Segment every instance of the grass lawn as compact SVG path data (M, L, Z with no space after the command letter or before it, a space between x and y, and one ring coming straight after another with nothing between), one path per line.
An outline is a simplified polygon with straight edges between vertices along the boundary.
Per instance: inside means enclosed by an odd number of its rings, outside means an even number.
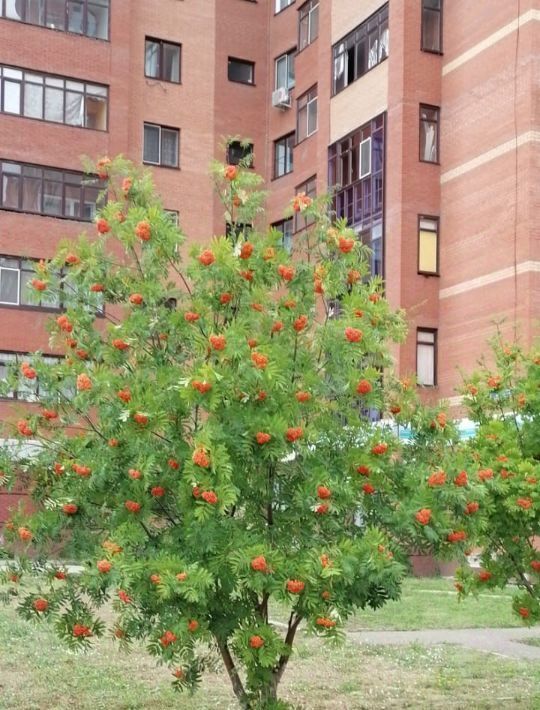
M459 601L452 579L435 578L431 579L422 579L408 578L403 585L402 598L398 601L390 601L382 609L375 611L370 610L360 611L349 624L350 630L408 630L441 628L520 627L521 623L512 612L511 604L512 590L488 590L477 598L471 597Z
M300 633L297 648L283 682L282 697L300 708L308 710L384 710L388 708L495 709L503 702L509 708L540 709L540 664L529 661L514 661L449 645L426 647L415 644L406 647L358 646L349 641L337 649ZM99 641L90 652L82 655L67 650L46 625L35 625L21 620L12 608L0 607L0 709L112 710L177 708L181 710L203 710L236 708L235 701L225 676L220 673L207 673L201 688L194 697L174 693L170 686L170 670L159 666L140 648L128 656L120 655L111 640ZM379 612L361 612L347 625L350 630L389 628L407 629L443 627L508 626L517 624L511 615L508 592L485 594L478 601L471 599L458 605L450 580L409 579L405 584L403 601L389 604Z

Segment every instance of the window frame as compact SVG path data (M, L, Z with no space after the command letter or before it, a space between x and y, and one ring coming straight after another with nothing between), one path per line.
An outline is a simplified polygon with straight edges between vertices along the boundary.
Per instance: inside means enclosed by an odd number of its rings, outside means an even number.
M43 305L40 303L22 303L21 298L23 285L22 274L31 273L36 278L34 270L25 265L24 262L28 262L39 263L39 259L31 257L26 257L4 254L0 254L0 259L8 259L18 261L18 267L5 267L0 264L0 275L2 270L18 271L18 281L17 304L13 303L0 301L0 308L4 308L56 313L65 311L65 307L63 297L63 286L61 282L60 288L61 292L58 301L58 306L47 304ZM60 269L58 273L61 279L64 274L64 269Z
M306 0L298 9L298 43L297 45L299 53L308 47L318 38L319 32L319 14L320 0ZM302 46L302 22L307 16L307 42ZM313 38L312 33L312 17L315 11L317 12L317 33Z
M314 174L299 185L295 187L295 195L302 193L311 198L315 199L317 195L317 174ZM294 212L293 235L310 227L314 222L313 218L309 221L305 218L304 218L300 212ZM303 220L303 226L298 226L301 219Z
M332 97L340 93L353 83L361 78L384 62L389 56L388 45L384 57L380 58L379 51L382 32L387 31L389 36L389 3L387 2L340 39L340 40L332 45ZM347 71L347 83L338 89L336 85L337 81L336 70L336 63L339 57L343 57L344 66L343 73L348 69L347 56L349 51L354 52L354 63L353 78L348 77ZM377 51L377 62L369 67L369 48L370 26L377 21L378 42ZM359 46L365 43L365 65L364 70L359 74L358 63ZM343 46L342 51L337 51Z
M318 85L316 83L300 96L297 98L296 125L296 146L313 135L318 131ZM308 132L309 126L309 107L314 101L316 104L316 128L310 133ZM301 139L299 130L300 122L300 113L305 107L300 105L305 98L306 120L306 133ZM313 92L315 92L315 96L309 98L309 95Z
M143 138L142 163L146 165L177 170L180 170L180 128L143 121ZM177 161L176 165L162 164L162 130L175 131L177 136L177 140L176 151ZM144 159L145 147L145 129L147 126L157 128L159 129L159 162L155 162Z
M283 236L281 242L281 246L287 253L291 254L293 249L294 224L294 220L292 216L291 217L276 221L270 224L270 227L282 233ZM285 232L285 226L286 224L291 226L290 232ZM289 246L287 246L286 235L288 238Z
M163 210L170 218L171 223L177 228L179 228L180 220L180 214L179 210L163 208Z
M232 56L228 56L227 73L227 77L229 82L237 83L248 86L255 86L255 62L253 61ZM230 66L232 62L236 62L242 64L251 66L251 76L252 80L248 81L236 79L232 79L230 76Z
M438 328L422 327L416 327L416 367L417 387L434 388L438 386ZM426 384L418 382L418 345L423 345L432 346L433 356L433 384ZM422 342L419 338L421 333L429 333L434 335L433 343L427 342Z
M430 8L426 7L426 0L422 0L421 11L421 41L420 48L422 52L443 56L443 32L444 10L444 0L440 0L440 8L438 9ZM425 12L430 13L439 13L439 36L438 41L439 45L439 49L431 49L424 46L425 42Z
M11 390L11 396L7 395L0 395L0 401L13 401L33 403L39 403L40 396L39 383L39 376L29 382L35 383L35 391L31 397L20 397L20 387ZM9 368L14 361L17 366L25 360L32 357L32 353L9 350L0 350L0 365ZM65 356L47 353L42 353L42 358L56 361L55 364L59 364L64 361ZM5 360L4 355L14 356L13 360ZM0 383L4 379L0 378Z
M289 69L289 65L292 58L293 68L293 75L294 75L294 63L294 59L297 53L296 47L295 47L285 52L282 53L274 59L274 90L278 90L280 88L285 88L290 92L295 86L295 75L293 78L292 84L288 85ZM287 60L286 61L286 67L287 85L284 87L278 86L278 62L283 59Z
M182 84L182 45L179 43L150 36L145 36L144 71L145 78L157 81L161 81L169 83L178 84ZM178 80L170 79L163 76L164 58L165 45L178 49ZM158 60L159 72L159 76L154 76L147 74L147 56L146 58L147 44L150 42L155 43L159 45L159 56Z
M7 64L0 64L0 113L4 115L36 120L77 129L92 130L103 132L108 132L109 122L109 85L92 82L73 77L41 72ZM88 116L87 111L87 100L96 97L103 99L102 95L89 93L88 87L98 87L105 90L105 128L99 128L86 125ZM56 121L46 117L46 91L47 87L52 90L62 92L62 121ZM82 113L83 123L79 125L70 123L66 119L66 97L68 93L82 95ZM28 86L41 86L41 116L25 115L25 94ZM5 86L6 82L19 85L19 107L17 112L5 111ZM69 82L83 85L83 91L67 88ZM5 76L5 70L22 73L20 78ZM25 79L27 75L41 78L41 83ZM51 82L63 82L63 86L56 86L52 84L47 85L47 79Z
M294 130L273 141L273 180L275 180L290 174L294 171L294 150L296 134ZM282 173L278 174L277 169L277 164L278 164L276 151L279 143L284 142L285 148L285 165L287 165L287 152L289 149L290 155L290 169Z
M64 4L64 28L51 27L46 24L36 23L26 20L27 8L26 0L22 8L22 14L24 18L7 17L6 0L0 0L0 19L3 19L59 32L63 32L77 36L106 42L110 42L111 28L111 0L107 0L107 30L106 37L101 37L94 35L88 33L88 4L95 4L90 0L79 0L83 8L83 31L77 32L69 29L69 0L63 0ZM44 0L44 9L46 10L46 0ZM43 15L46 16L46 11Z
M440 276L440 217L424 214L418 214L417 219L417 273L426 277L433 276ZM436 237L436 271L425 271L420 268L421 240L421 231L426 231L434 233ZM421 222L424 220L428 220L436 223L436 230L421 229Z
M276 8L278 8L278 4L281 4L280 0L274 0L274 15L275 15L279 14L295 4L295 0L288 0L287 4L279 9Z
M440 107L428 104L419 103L419 161L425 163L435 165L440 165L440 126L441 120L440 111ZM435 123L436 127L436 160L427 160L422 155L422 140L423 136L422 131L424 123ZM422 110L435 111L436 113L436 118L435 120L424 118L422 116Z
M85 175L85 173L53 167L21 162L2 158L0 156L0 210L37 215L57 219L64 219L89 223L93 221L98 209L99 199L93 203L85 198L87 188L101 192L106 189L106 182L99 179L97 175ZM45 177L45 171L62 172L62 214L56 214L43 211L43 201L45 193L44 182L51 179ZM24 186L24 168L36 169L41 171L41 177L32 176L31 180L39 180L41 185L40 210L36 211L23 208ZM80 216L76 217L65 213L66 197L66 186L77 187L76 181L70 182L70 176L75 176L80 183ZM18 207L4 206L3 189L4 175L18 176L17 199ZM84 204L94 204L94 214L86 220L84 216ZM20 169L20 174L4 172L4 164L17 165Z

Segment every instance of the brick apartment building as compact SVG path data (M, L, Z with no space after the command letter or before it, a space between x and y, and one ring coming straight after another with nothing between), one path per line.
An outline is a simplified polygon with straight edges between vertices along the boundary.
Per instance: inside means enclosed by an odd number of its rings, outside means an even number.
M151 166L166 208L178 213L183 230L195 241L226 229L207 174L212 158L225 159L222 136L241 135L253 141L254 168L267 179L269 219L283 230L287 242L303 224L282 218L283 208L298 190L313 194L336 189L335 208L373 249L372 270L384 276L390 302L408 310L410 337L396 354L401 373L417 372L418 380L432 397L454 397L459 367L472 368L498 320L528 343L538 331L540 311L540 243L538 173L540 158L540 0L306 0L0 0L0 378L8 361L36 348L47 352L46 318L62 304L27 305L25 291L34 259L52 256L60 238L77 235L93 218L98 187L81 186L80 157L122 154ZM13 402L0 402L1 419ZM228 159L233 160L242 152L233 146Z

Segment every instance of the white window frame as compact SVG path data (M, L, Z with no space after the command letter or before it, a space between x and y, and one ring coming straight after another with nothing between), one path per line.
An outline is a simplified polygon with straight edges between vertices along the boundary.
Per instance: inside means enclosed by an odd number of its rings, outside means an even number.
M436 329L422 328L418 328L416 332L416 355L417 385L424 387L437 387L437 347L438 333ZM421 351L425 352L429 350L431 358L430 367L432 373L432 381L425 381L426 379L420 371ZM432 336L431 340L426 336Z
M295 2L295 0L275 0L275 14L277 14L281 12Z
M0 266L0 281L1 281L3 271L9 271L17 273L17 298L16 302L8 301L2 301L0 295L0 304L4 305L19 306L20 304L20 286L21 276L20 269L13 267L8 267Z
M179 145L180 137L180 130L176 128L148 122L143 122L143 141L142 160L143 164L176 169L180 167ZM176 133L177 141L176 152L177 160L176 165L162 164L162 131L164 130L172 131ZM151 127L159 129L158 154L158 162L147 160L145 160L145 149L144 136L146 127Z
M296 52L296 50L292 50L284 53L275 59L275 79L274 86L276 90L280 88L285 88L290 91L295 85L295 77L290 85L288 82L289 72L289 64L292 57L294 61L294 55ZM285 60L286 68L285 74L286 78L286 82L285 86L280 86L278 80L278 66L281 60Z
M360 142L359 151L359 178L362 179L370 175L371 173L371 136ZM367 145L368 149L368 160L369 166L367 171L363 171L362 168L363 162L362 158L363 154L363 146Z

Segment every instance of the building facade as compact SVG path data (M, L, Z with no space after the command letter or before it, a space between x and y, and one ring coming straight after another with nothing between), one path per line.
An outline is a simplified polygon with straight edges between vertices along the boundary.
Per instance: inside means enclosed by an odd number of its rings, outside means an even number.
M540 228L535 218L540 196L536 188L540 158L540 0L494 0L488 4L457 0L217 0L0 0L0 377L8 362L38 348L48 353L45 321L62 303L28 304L26 289L35 259L52 257L60 238L75 236L92 222L99 187L81 183L81 156L123 155L151 166L165 207L176 213L190 240L203 240L226 231L220 207L214 198L207 170L212 158L238 160L243 146L224 147L225 136L248 138L253 147L254 169L266 178L269 220L285 233L285 244L293 244L301 223L283 218L284 208L298 190L313 195L333 190L336 215L345 218L372 250L372 271L382 276L391 305L406 309L410 323L409 338L395 353L400 374L416 374L427 398L455 398L460 368L472 369L499 321L510 338L517 334L527 345L537 333L540 314ZM0 418L4 418L13 401L0 401Z

